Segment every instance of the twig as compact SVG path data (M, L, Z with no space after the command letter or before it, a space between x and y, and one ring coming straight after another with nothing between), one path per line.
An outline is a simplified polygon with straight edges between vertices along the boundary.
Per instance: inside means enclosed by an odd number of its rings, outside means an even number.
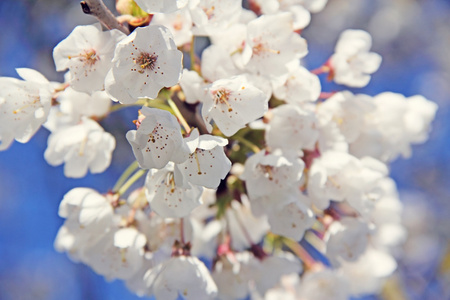
M203 134L209 133L201 117L197 111L196 110L196 106L194 105L190 105L185 102L181 101L178 97L172 97L172 99L175 104L178 108L181 113L184 117L188 124L189 124L194 127L197 127L200 133Z
M102 0L86 0L80 2L82 9L84 13L92 15L98 19L103 25L109 29L117 29L124 33L127 35L131 32L127 28L120 23L112 13L105 5Z

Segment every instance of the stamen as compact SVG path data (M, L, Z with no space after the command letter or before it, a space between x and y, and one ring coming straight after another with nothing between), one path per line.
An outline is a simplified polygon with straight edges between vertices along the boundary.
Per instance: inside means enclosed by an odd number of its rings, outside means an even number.
M273 180L273 167L269 165L259 165L262 171L269 180Z
M145 69L153 70L156 66L157 58L159 57L155 53L151 54L146 52L140 52L139 56L138 57L133 59L134 63L138 64L141 70L137 71L142 74L142 72L143 74Z
M342 188L341 187L335 180L333 177L329 176L327 178L330 182L332 185L338 189Z
M173 172L169 172L167 175L166 181L166 185L169 186L171 186L171 188L170 192L173 193L174 193L175 189L174 175Z
M32 106L37 103L40 102L40 97L36 97L35 100L34 100L30 103L28 103L21 107L13 111L13 114L17 114L21 112L23 110L31 106Z
M195 151L194 154L195 159L197 164L198 170L198 175L201 175L202 173L200 167L200 163L198 157L197 151Z
M230 92L224 89L222 89L217 91L216 91L214 96L215 98L215 103L222 103L227 105L228 109L229 112L233 111L232 107L231 106L228 101L227 101L230 94Z
M79 156L83 156L84 154L84 153L86 146L88 140L86 136L86 139L85 137L81 143L79 151Z
M252 49L252 50L255 55L259 55L263 52L269 52L275 54L280 54L280 51L278 50L271 49L264 46L263 43L259 42L259 43L253 46Z
M96 51L93 49L87 49L89 50L84 50L84 53L81 53L77 55L69 56L68 55L68 59L77 58L81 59L79 60L91 66L95 64L101 58L96 55Z
M153 134L154 133L151 133L147 136L149 136L149 138L147 142L151 142L150 141L154 143L156 142L155 138Z
M120 251L121 259L122 263L126 263L126 249L122 249L124 248L120 249Z

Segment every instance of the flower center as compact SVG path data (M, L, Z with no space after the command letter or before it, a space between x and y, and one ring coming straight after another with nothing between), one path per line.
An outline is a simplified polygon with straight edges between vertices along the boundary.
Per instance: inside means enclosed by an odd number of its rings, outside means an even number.
M219 103L227 105L228 109L229 113L230 112L233 110L231 106L228 101L228 99L230 95L230 91L224 89L220 89L220 90L214 92L214 98L215 104L217 104Z
M141 52L138 56L138 57L134 59L134 63L138 64L140 68L141 69L137 71L142 74L146 70L153 70L156 66L157 58L159 57L155 53L151 54L146 52Z
M80 61L84 62L85 65L93 66L99 59L100 61L100 57L96 55L96 51L93 49L87 49L89 50L84 50L84 52L74 56L68 56L69 60L70 59L77 57L78 57Z
M268 178L271 182L273 180L274 176L274 170L273 166L267 165L262 165L260 164L258 165L260 169L264 175L264 177Z
M258 38L253 40L254 44L252 48L253 54L256 55L261 55L266 52L272 53L275 54L280 54L280 51L278 50L271 49L264 44L261 40L262 39Z

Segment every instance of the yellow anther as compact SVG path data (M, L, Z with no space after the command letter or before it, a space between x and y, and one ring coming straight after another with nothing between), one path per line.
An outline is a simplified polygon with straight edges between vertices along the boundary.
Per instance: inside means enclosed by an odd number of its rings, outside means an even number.
M217 91L215 95L215 99L216 103L222 103L227 105L228 109L229 112L233 111L233 110L231 106L228 101L228 98L230 94L230 92L223 89L218 91Z
M166 185L171 187L171 188L170 192L173 193L175 192L175 187L174 176L173 172L169 172L167 175L166 181Z

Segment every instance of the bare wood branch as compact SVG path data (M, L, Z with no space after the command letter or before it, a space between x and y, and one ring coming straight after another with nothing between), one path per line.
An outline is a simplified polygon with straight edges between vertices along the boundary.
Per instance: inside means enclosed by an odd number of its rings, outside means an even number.
M82 9L84 13L92 15L98 19L103 25L109 29L117 29L128 35L130 33L128 29L120 23L112 13L105 5L102 0L86 0L80 2Z

